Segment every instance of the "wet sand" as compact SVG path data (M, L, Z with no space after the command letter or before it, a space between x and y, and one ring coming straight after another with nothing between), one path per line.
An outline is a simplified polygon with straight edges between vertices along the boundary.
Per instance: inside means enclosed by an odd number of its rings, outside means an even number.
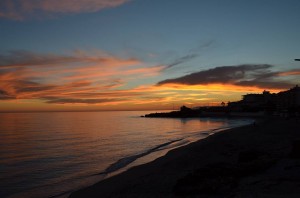
M273 118L255 124L228 130L212 135L207 138L180 148L171 151L166 155L152 162L132 168L125 172L102 181L94 185L72 193L70 197L74 198L81 197L300 197L300 119L288 119Z

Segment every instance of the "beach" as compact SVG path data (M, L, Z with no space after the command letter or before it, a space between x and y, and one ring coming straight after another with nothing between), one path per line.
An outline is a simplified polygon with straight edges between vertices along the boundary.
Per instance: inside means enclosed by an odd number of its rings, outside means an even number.
M91 186L72 193L70 198L85 197L300 197L300 130L299 119L270 118L249 125L223 131L210 136L204 139L170 151L164 156L157 159L149 163L132 168L125 172L102 181Z

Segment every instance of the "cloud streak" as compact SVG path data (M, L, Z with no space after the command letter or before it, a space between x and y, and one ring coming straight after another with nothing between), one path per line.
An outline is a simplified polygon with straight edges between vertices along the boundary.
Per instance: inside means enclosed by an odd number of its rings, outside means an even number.
M39 15L43 15L62 14L72 14L90 12L95 12L99 11L103 9L119 6L130 1L131 0L75 0L77 1L71 0L12 0L1 0L0 5L0 17L12 19L17 20L22 20L28 17Z
M278 73L279 76L289 76L296 75L300 75L300 69L294 69L296 70L292 70Z
M42 54L25 51L12 51L5 54L0 54L0 100L31 99L37 99L52 104L104 104L121 103L133 98L139 96L142 91L123 90L119 88L128 85L129 81L146 78L159 74L165 66L150 66L134 58L125 59L109 55L103 52L89 53L78 50L69 55Z
M122 59L108 55L102 52L96 52L95 55L89 55L84 52L79 50L75 51L70 55L45 54L35 53L29 51L21 50L14 51L10 51L7 53L0 54L0 67L5 68L11 67L32 66L66 65L74 63L87 63L110 64L111 66L114 64L118 66L121 62L123 65L132 65L140 63L137 59Z
M175 59L173 62L167 65L166 66L163 70L163 71L167 70L176 66L187 62L200 56L200 52L205 49L206 49L211 46L214 42L215 41L211 40L210 41L202 43L197 47L188 51L190 52L185 55Z
M59 108L67 105L70 109L74 106L85 108L88 106L91 110L94 106L102 106L100 108L122 107L128 109L138 106L144 108L156 108L162 105L172 107L174 103L183 104L199 104L207 102L217 102L219 100L230 97L234 100L233 96L238 96L246 91L262 91L257 88L273 88L282 89L292 87L292 82L288 80L300 74L298 69L283 71L275 71L274 66L266 64L226 66L218 67L189 74L178 78L165 80L158 83L159 87L152 84L150 78L161 74L166 75L163 71L168 66L164 65L152 66L132 57L127 59L109 55L104 52L87 52L78 50L68 54L43 54L26 51L12 51L5 54L0 54L0 100L4 103L14 103L17 101L26 101L31 100L38 101L44 105ZM183 57L182 61L188 60L193 57Z
M189 74L178 78L171 79L167 79L159 82L157 85L173 84L194 85L222 84L228 84L242 86L250 86L262 88L281 89L289 88L294 85L292 82L284 80L277 78L281 75L299 75L298 70L294 71L272 72L270 69L274 68L272 65L264 64L243 64L245 65L227 66L222 66Z
M51 99L46 103L55 104L70 104L68 103L75 104L73 103L80 104L95 104L108 103L115 102L124 101L124 99L104 99L82 99L66 98L60 98L58 99Z
M199 56L198 54L189 54L178 58L173 62L165 67L164 70L165 70L169 69L173 67L189 61Z

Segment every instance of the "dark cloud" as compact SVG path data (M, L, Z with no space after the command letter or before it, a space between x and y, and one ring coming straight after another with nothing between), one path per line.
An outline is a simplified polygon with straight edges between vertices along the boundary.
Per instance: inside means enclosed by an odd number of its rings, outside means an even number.
M29 86L31 85L24 86L24 83L23 86L18 88L17 91L19 92L17 93L33 92L40 92L50 90L52 90L56 88L56 86L45 85Z
M229 66L223 66L210 69L189 74L178 78L170 79L165 80L158 83L160 85L171 83L177 84L196 85L205 85L214 83L229 84L237 85L242 86L255 86L263 88L288 88L294 85L288 82L275 80L275 78L279 76L279 72L273 72L269 70L274 66L266 64L243 64L245 65Z
M28 80L19 80L15 79L17 80L12 80L8 81L8 84L10 84L10 86L17 94L29 92L40 92L49 90L57 88L55 87L57 86L49 85L45 85L35 82ZM0 84L1 86L1 82Z
M30 81L24 80L11 80L4 82L3 83L0 79L0 100L9 99L38 99L44 94L51 91L54 93L58 91L54 91L59 88L58 86L48 85L46 83L46 85Z
M198 84L202 84L217 83L221 82L226 83L233 82L237 80L240 80L246 77L248 71L249 72L256 72L259 70L265 70L273 66L269 65L239 65L237 66L224 66L218 67L211 69L197 72L177 78L173 79L168 79L160 82L157 84L176 83L194 85Z

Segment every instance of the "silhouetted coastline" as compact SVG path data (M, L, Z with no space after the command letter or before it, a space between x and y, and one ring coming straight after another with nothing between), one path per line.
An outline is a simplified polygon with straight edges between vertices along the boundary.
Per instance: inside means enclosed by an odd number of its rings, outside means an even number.
M170 151L167 155L147 164L132 168L125 172L100 182L94 185L71 194L70 198L79 197L189 197L205 197L209 198L216 197L296 197L300 195L299 183L300 169L300 156L299 141L300 137L298 119L271 118L255 124L228 130L212 135L207 138L180 148Z
M191 117L189 118L196 117L201 117L202 114L200 110L193 110L187 107L183 106L182 106L180 110L181 111L172 111L170 112L154 113L147 114L143 117L155 117L176 118L186 118Z
M207 118L205 117L214 118L225 118L223 117L230 118L237 118L241 117L254 118L260 118L267 115L266 113L261 111L247 112L231 112L226 109L226 107L204 107L197 109L191 109L185 106L181 106L181 110L177 111L166 112L154 113L147 114L141 117L152 118Z
M218 106L205 106L193 108L182 106L179 111L175 111L159 113L153 113L145 115L144 117L161 117L172 118L213 117L251 117L253 118L269 116L290 117L300 117L300 88L297 84L296 86L288 90L280 92L276 94L265 90L260 94L249 94L243 95L243 99L239 101L233 102L228 102L227 105L223 102Z

